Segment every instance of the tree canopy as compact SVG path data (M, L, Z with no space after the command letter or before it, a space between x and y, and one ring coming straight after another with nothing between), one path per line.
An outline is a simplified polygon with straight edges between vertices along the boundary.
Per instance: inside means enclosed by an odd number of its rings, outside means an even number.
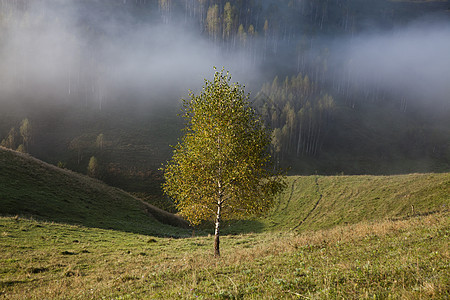
M221 219L238 218L247 215L258 215L272 207L274 196L283 188L283 178L270 173L270 162L269 147L271 138L270 133L264 126L263 122L251 107L243 87L237 83L231 83L231 76L223 71L215 73L213 81L206 80L202 92L197 96L191 93L189 99L184 101L184 116L187 122L184 135L175 148L172 159L165 167L163 188L166 194L174 199L181 214L193 224L198 224L205 220L215 220L216 226L215 255L219 256L219 229Z

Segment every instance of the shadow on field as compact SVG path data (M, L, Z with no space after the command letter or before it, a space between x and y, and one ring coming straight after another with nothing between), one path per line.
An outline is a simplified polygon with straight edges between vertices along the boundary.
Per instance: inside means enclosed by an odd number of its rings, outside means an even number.
M137 199L141 201L144 207L144 211L148 214L154 217L155 219L164 224L185 229L189 229L190 227L189 223L183 219L179 216L168 212L157 207L142 200L137 198Z
M263 232L264 228L264 224L257 220L229 220L231 221L227 221L223 228L222 232L225 234L229 234L233 235L236 234L255 233L259 233Z

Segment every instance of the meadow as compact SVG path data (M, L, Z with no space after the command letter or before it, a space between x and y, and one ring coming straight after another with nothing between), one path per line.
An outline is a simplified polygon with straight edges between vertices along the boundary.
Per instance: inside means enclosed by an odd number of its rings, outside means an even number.
M396 221L363 222L352 225L338 226L331 229L301 232L285 231L231 235L224 236L222 240L222 255L220 259L213 258L212 237L200 236L179 239L155 237L133 233L43 222L13 217L0 218L0 242L2 250L0 257L0 298L7 299L190 299L447 299L450 295L450 254L449 250L450 218L448 211Z
M263 217L230 221L225 224L221 240L222 256L214 259L212 227L190 228L174 226L181 218L146 204L122 190L110 187L97 180L50 165L26 155L0 148L0 299L448 299L450 295L450 255L449 251L450 221L450 173L416 174L389 176L293 176L287 178L287 188L276 200L273 210Z

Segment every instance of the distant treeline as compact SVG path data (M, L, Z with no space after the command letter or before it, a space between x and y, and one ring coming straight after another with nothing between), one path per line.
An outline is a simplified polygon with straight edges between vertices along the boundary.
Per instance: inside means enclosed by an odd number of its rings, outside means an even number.
M295 154L298 157L304 155L314 156L317 155L322 144L326 133L329 122L335 108L335 103L333 97L326 93L322 93L314 83L309 80L308 76L303 76L299 73L298 76L286 77L284 81L280 82L277 76L272 83L264 84L256 99L261 107L260 111L267 124L274 130L272 140L274 152L278 160L282 160L285 153Z

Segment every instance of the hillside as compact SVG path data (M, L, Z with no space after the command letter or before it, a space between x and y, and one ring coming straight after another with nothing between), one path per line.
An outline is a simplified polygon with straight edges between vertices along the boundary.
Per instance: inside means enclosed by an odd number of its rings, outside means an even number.
M295 231L316 230L330 228L338 225L353 224L363 221L377 221L387 219L398 219L440 211L448 211L450 203L450 173L430 173L387 176L289 176L287 182L287 188L277 199L273 210L264 218L231 221L225 229L226 233L258 232L269 231ZM170 224L186 226L180 219L140 200L121 190L105 185L101 181L50 165L24 154L0 148L0 213L4 215L22 215L44 220L110 229L121 230L153 235L178 235L184 232L169 226L162 225L158 220Z
M288 176L287 187L277 200L273 211L263 218L237 221L231 223L227 229L229 233L273 231L301 231L331 228L339 225L354 224L364 221L379 221L388 219L397 220L419 215L425 215L441 211L448 211L450 206L450 173L416 174L385 176Z
M0 0L0 299L450 299L450 84L450 0L226 0L64 0ZM286 188L275 200L274 207L262 217L223 221L220 258L214 256L213 223L191 227L177 215L173 200L163 195L161 166L169 159L186 123L179 116L183 98L200 92L204 78L209 79L215 66L228 72L249 91L251 105L273 132L270 150L275 166L288 171ZM91 161L97 161L95 172L87 172ZM95 179L82 174L95 174Z
M47 164L30 156L2 148L0 148L0 215L17 215L61 223L77 224L85 226L119 230L159 236L178 236L186 234L185 230L162 224L157 220L176 225L186 225L182 220L153 206L149 205L121 190L106 185L98 180Z
M213 239L205 236L180 239L156 238L125 232L33 221L17 218L0 218L1 233L0 238L0 299L7 299L189 299L449 299L449 269L450 255L448 245L450 214L446 212L394 221L388 220L374 223L364 222L355 225L339 226L332 229L298 234L285 232L223 236L221 240L223 249L221 259L213 259Z
M273 211L263 218L233 222L226 229L222 241L223 251L221 259L213 259L213 242L210 236L192 236L190 231L162 224L144 212L143 202L122 191L105 185L100 181L50 165L26 155L0 148L0 213L5 216L0 217L0 298L14 299L33 298L39 299L92 298L172 299L211 298L224 299L373 298L448 299L449 267L448 237L449 233L450 173L388 176L293 176L288 178L287 188L279 197ZM147 204L147 209L156 217L175 218Z

